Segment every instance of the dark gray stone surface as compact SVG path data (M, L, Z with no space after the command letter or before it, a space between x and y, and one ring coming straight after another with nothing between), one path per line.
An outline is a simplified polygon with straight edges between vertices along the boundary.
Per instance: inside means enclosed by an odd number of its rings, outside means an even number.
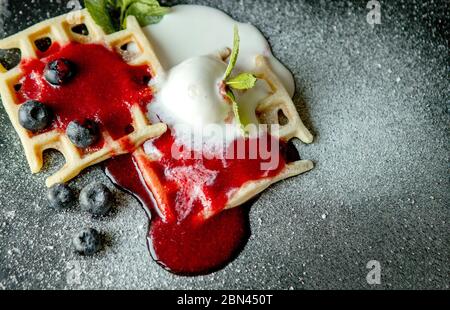
M118 203L113 216L101 221L92 220L78 209L57 213L48 208L45 198L44 178L63 162L57 154L50 153L46 172L36 176L30 174L20 143L4 111L0 107L0 289L53 288L149 288L305 289L400 289L426 288L449 289L450 260L449 121L449 46L449 1L381 1L382 24L372 28L366 21L366 1L255 1L199 0L162 2L170 4L185 2L211 5L222 9L237 19L255 24L269 38L275 53L294 73L297 83L296 103L302 115L317 137L315 143L309 146L298 144L302 157L314 160L318 165L311 173L280 183L264 193L255 204L251 213L252 237L242 254L225 269L211 275L192 278L177 277L166 272L150 259L146 246L147 219L144 212L133 198L114 189ZM64 13L67 1L9 1L8 12L0 1L0 37L4 37L46 18ZM82 226L93 226L108 234L110 242L104 253L92 259L81 259L71 252L69 245L71 235ZM382 285L372 287L366 283L366 263L378 259L382 268ZM92 168L71 184L79 189L93 179L108 182L99 168ZM73 277L77 269L81 271L80 279Z

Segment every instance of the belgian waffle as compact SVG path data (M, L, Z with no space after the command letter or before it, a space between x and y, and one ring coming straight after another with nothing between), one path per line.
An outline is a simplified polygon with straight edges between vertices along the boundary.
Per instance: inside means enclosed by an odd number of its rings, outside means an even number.
M272 135L277 136L282 140L288 141L294 138L298 138L303 142L309 144L313 142L313 136L303 123L289 94L279 79L270 67L266 58L260 54L255 58L256 66L256 74L258 78L266 81L271 90L271 94L257 105L256 110L256 114L262 124L273 125L280 125L278 132L272 132ZM314 165L312 161L308 160L301 160L289 164L275 177L269 178L247 183L231 196L229 200L226 208L230 209L241 205L265 190L273 184L288 178L302 174L313 169ZM286 116L287 120L285 124L281 125L279 119L279 112L281 112Z
M274 125L278 125L279 131L270 133L284 141L288 141L294 138L298 138L303 142L308 144L313 142L313 136L305 126L302 121L289 94L279 79L273 71L264 56L258 56L255 58L256 66L256 74L258 78L266 81L271 90L269 96L256 105L256 113L261 124ZM314 166L313 162L309 160L301 160L289 164L275 177L267 178L256 181L248 182L230 196L225 209L230 209L241 205L248 201L266 189L273 184L285 179L310 171ZM155 161L159 159L146 155L142 147L133 154L140 168L144 179L149 186L157 201L164 193L158 192L164 188L159 184L160 180L150 171L146 169L145 160ZM206 219L216 214L208 209L204 209L199 216ZM278 115L281 110L288 120L285 125L281 126ZM223 59L228 57L230 53L229 48L219 52L218 55Z
M6 111L22 143L32 173L39 173L43 166L43 152L48 149L55 149L62 153L65 158L66 163L61 169L46 180L46 186L52 186L53 184L66 182L75 177L84 169L115 156L130 152L130 145L134 146L133 151L149 139L159 136L167 130L167 126L163 124L151 125L144 113L136 103L131 109L133 132L117 140L113 140L106 132L102 133L105 143L101 149L90 152L82 151L73 145L65 133L56 129L45 133L33 134L22 127L18 120L19 106L14 87L22 75L21 69L17 66L8 71L0 64L0 88L1 98ZM152 47L143 33L135 17L129 16L127 22L127 29L108 35L97 25L86 10L81 10L44 21L29 28L19 33L0 41L0 49L20 49L22 59L29 59L38 58L36 42L41 39L46 38L63 45L71 42L86 43L100 43L122 54L124 61L133 66L146 65L150 67L153 76L156 76L162 72L162 67L154 52ZM131 53L120 48L131 43L137 48ZM73 30L80 26L85 27L88 34L81 34Z

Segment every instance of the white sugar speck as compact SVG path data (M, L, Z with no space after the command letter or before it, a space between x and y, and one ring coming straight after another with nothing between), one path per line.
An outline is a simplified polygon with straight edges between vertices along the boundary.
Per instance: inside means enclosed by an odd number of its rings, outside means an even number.
M4 28L6 17L7 19L10 15L11 14L8 9L8 1L6 0L0 0L0 33L4 33Z

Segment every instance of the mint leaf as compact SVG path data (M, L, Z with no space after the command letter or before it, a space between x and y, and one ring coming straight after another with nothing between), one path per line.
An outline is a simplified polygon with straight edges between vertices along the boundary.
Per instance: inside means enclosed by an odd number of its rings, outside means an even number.
M247 133L243 124L241 120L240 112L239 110L239 106L234 95L232 91L228 89L226 92L226 95L228 99L232 102L232 107L235 118L235 120L238 125L239 126L242 133L245 137L247 134Z
M247 73L243 73L227 81L226 80L226 85L227 85L232 88L238 90L246 90L250 89L254 87L257 81L257 79L253 74Z
M157 23L161 20L163 16L169 12L169 8L161 7L157 0L85 0L84 2L86 7L96 23L108 34L126 28L126 18L131 15L135 16L141 26Z
M139 0L118 0L117 3L117 9L120 9L120 13L119 22L121 30L126 28L126 12L128 8L130 5Z
M159 1L155 0L137 0L137 2L140 2L151 6L155 6L160 7Z
M239 126L244 136L248 136L239 110L239 105L237 102L232 89L239 90L247 90L253 88L256 84L257 80L256 76L250 73L243 73L231 79L229 79L236 65L239 53L240 47L240 39L238 27L239 26L235 25L234 30L234 38L232 54L231 54L228 66L224 75L223 83L225 84L226 88L226 92L225 97L232 103L232 107L236 122Z
M239 26L235 25L234 30L234 38L232 54L231 54L229 63L226 71L224 77L225 82L230 76L236 64L239 53L240 43L240 39L239 34L238 27Z
M132 3L128 8L126 12L126 16L132 15L136 17L141 27L160 22L164 15L169 14L170 9L165 7L161 7L157 1L151 0L140 0L140 1Z
M93 19L96 23L98 25L106 32L104 33L110 34L116 31L113 24L111 17L109 14L109 10L110 0L85 0L84 2L85 6Z

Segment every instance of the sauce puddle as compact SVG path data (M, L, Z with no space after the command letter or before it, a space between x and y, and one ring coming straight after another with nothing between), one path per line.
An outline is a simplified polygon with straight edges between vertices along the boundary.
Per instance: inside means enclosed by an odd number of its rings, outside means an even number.
M148 245L152 258L166 270L179 275L191 276L211 273L224 267L237 256L247 243L250 233L248 207L242 207L222 212L206 222L202 225L195 225L191 222L186 221L181 225L166 224L158 214L156 202L151 192L144 181L132 155L125 155L109 160L105 165L105 173L115 185L133 195L142 205L148 214L150 221L148 236Z
M207 193L206 199L212 203L212 217L206 219L197 215L202 213L199 209L200 205L198 201L187 217L177 218L180 214L174 206L177 196L184 188L193 185L184 183L175 185L167 179L167 173L157 173L162 170L177 169L177 163L189 168L196 163L185 159L179 160L168 158L171 154L165 152L164 148L170 149L174 140L169 132L152 142L165 155L158 161L142 161L142 154L126 155L109 160L105 165L105 171L107 175L115 185L131 194L140 201L147 213L150 220L148 239L148 245L152 258L165 269L173 273L186 276L203 275L216 271L224 267L236 257L246 244L250 235L249 215L250 203L245 206L228 210L224 210L226 202L222 200L223 192L232 188L238 188L249 181L263 178L252 160L228 160L224 167L220 167L217 161L212 162L204 158L200 159L207 168L214 164L218 173L217 184L212 184L213 191L209 192L207 184L202 190ZM280 162L274 171L269 172L269 176L274 176L288 163L299 159L297 150L293 144L280 143ZM156 174L157 186L163 189L166 196L162 201L160 197L155 197L145 178L145 173ZM187 174L188 180L195 179L195 175ZM166 207L161 205L165 199ZM193 181L182 181L188 183Z

